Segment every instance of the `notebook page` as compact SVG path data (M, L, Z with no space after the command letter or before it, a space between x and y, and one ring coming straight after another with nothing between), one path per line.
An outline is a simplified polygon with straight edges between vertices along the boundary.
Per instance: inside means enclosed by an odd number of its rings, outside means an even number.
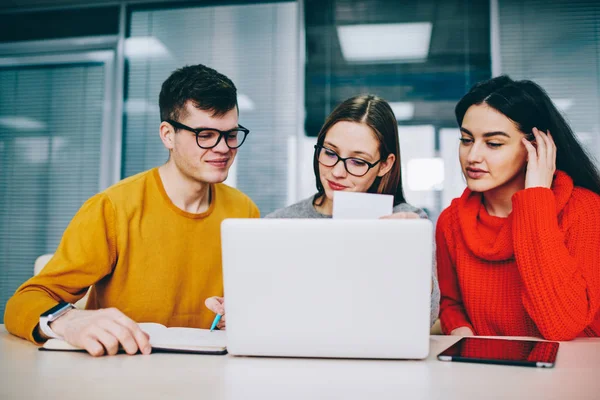
M85 350L72 345L65 341L61 339L49 339L43 344L43 348L50 350L54 350L75 351L83 351Z
M171 348L184 347L217 347L221 348L226 347L226 332L217 330L211 332L207 329L187 328L178 327L174 328L167 328L158 324L140 324L141 328L150 335L150 342L153 347L167 347Z

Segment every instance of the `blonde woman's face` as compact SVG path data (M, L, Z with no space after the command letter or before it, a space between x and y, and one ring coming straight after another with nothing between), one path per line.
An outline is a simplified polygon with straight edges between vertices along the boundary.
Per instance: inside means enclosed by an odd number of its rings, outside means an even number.
M321 154L329 158L335 157L334 153L343 158L351 157L358 160L347 160L348 168L352 169L351 163L356 167L361 167L361 160L373 164L380 160L379 143L374 131L367 124L345 121L339 121L332 126L326 134ZM390 154L386 160L382 160L364 175L359 177L349 173L340 159L332 168L319 163L319 174L327 199L332 201L334 191L367 192L377 177L384 176L391 168L395 159L394 155Z

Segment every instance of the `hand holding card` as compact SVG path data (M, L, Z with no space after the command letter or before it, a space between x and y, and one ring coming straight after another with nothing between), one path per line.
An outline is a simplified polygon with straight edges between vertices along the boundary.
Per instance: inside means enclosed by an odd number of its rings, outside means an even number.
M392 214L393 210L393 196L380 194L337 191L335 191L333 201L333 219L375 219Z

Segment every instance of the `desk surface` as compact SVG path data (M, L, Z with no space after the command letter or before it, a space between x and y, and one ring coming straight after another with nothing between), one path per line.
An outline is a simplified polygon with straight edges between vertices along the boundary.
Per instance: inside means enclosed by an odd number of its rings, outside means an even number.
M435 356L459 338L448 336L431 336L431 349L429 358L423 361L342 360L268 358L172 354L161 354L94 358L84 353L54 352L40 352L35 345L11 335L0 324L0 399L102 399L106 398L175 399L191 398L216 400L223 399L306 399L319 398L360 399L370 398L385 399L520 399L600 399L600 338L581 339L561 343L555 368L551 369L471 364L437 361Z

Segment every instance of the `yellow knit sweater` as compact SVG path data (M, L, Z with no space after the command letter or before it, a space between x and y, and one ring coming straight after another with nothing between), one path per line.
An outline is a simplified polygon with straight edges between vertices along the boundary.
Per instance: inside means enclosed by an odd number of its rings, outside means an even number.
M6 329L13 334L35 342L33 334L39 321L39 315L61 301L73 303L85 295L88 287L92 286L86 309L116 307L137 322L155 322L170 326L208 328L214 316L203 304L208 296L223 296L220 225L225 218L259 217L259 210L247 196L235 189L222 184L211 185L211 204L206 212L199 214L188 213L175 206L167 196L157 168L128 178L89 199L77 213L65 231L56 253L39 275L30 279L21 286L7 303L4 319Z

